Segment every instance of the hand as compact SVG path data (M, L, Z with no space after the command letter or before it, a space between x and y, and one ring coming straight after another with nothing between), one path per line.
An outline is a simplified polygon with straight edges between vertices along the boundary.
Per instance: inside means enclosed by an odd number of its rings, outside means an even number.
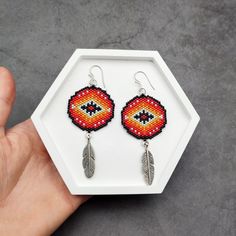
M82 203L89 198L86 196L72 196L67 189L51 160L30 119L18 124L12 128L6 130L5 126L12 108L15 96L15 85L11 73L6 69L0 66L0 235L49 235L56 230L56 228L62 224L68 216L72 214Z

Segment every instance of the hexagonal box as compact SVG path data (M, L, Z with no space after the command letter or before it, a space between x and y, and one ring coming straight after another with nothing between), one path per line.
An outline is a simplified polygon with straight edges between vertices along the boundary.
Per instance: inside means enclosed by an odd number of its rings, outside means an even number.
M110 50L96 49L77 49L66 64L32 115L32 120L54 163L71 194L138 194L161 193L169 180L200 119L197 113L171 72L157 51ZM96 170L93 178L86 178L82 164L82 153L87 142L86 133L73 124L67 114L68 101L75 92L89 85L89 69L94 65L98 65L102 68L107 92L113 98L115 105L114 117L108 125L92 134L92 142L96 155ZM167 112L167 125L160 134L150 140L150 148L155 160L155 175L152 185L147 186L143 179L141 158L144 151L142 142L128 134L121 124L121 112L127 101L137 96L138 88L134 80L134 74L138 71L144 71L155 89L154 91L145 79L141 81L149 95L158 100L164 105ZM99 86L104 89L99 71L94 69L94 74Z

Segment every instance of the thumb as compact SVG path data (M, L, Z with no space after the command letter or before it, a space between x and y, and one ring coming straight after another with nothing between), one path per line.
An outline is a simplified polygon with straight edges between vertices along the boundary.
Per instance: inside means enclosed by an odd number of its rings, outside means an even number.
M12 74L11 73L9 70L3 67L0 67L0 138L5 132L5 126L12 108L15 97L15 85Z

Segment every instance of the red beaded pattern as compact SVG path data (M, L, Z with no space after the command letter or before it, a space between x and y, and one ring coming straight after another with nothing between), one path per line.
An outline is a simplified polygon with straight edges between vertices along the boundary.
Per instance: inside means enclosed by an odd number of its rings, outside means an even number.
M122 119L122 124L129 134L139 139L144 139L142 140L150 139L154 137L160 133L165 126L167 122L166 116L166 112L165 107L161 105L159 101L149 96L141 95L135 97L126 103L126 105L123 109L121 113Z
M68 114L74 124L80 128L89 132L97 130L107 125L111 120L114 116L114 102L106 92L100 88L93 86L89 87L86 87L78 91L69 99L68 106Z

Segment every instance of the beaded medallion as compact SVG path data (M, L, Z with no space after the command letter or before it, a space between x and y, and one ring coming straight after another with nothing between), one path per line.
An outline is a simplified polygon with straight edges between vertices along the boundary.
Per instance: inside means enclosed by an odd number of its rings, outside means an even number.
M106 92L98 87L92 86L90 87L86 87L76 92L70 99L68 105L68 114L71 119L73 123L81 129L89 132L98 130L107 125L111 120L114 116L114 102Z
M167 122L166 117L166 111L159 101L150 96L147 96L143 94L135 97L127 102L121 113L122 115L122 123L123 127L127 130L127 132L138 139L146 140L147 139L151 139L160 133L165 126Z

